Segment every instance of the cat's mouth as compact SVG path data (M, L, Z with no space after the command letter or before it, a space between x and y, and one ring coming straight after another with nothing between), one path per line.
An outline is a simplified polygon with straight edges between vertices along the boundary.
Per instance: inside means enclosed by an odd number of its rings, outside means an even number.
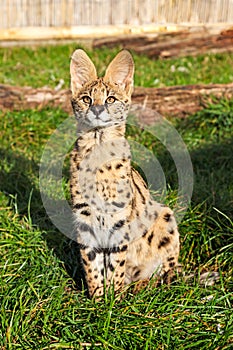
M112 125L113 123L112 119L109 116L109 115L103 112L103 113L97 115L93 113L89 113L86 117L86 120L89 125L95 127L102 127Z

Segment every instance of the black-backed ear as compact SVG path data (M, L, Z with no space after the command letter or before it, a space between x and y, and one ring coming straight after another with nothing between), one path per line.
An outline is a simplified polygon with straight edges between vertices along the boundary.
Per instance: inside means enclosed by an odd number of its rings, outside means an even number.
M105 75L104 80L109 81L114 84L116 84L127 93L131 95L133 86L134 66L133 58L132 57L128 50L121 50L123 51L119 52L109 65L106 71Z
M70 66L71 84L71 90L73 95L75 95L78 90L86 83L89 81L95 80L97 77L96 69L93 63L84 50L78 49L72 54Z

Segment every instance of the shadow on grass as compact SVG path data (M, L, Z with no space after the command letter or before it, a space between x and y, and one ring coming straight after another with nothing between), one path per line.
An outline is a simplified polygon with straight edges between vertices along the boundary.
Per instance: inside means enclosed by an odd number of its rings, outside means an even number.
M233 214L233 145L233 139L229 139L224 142L206 145L190 152L190 155L193 167L194 177L194 185L192 197L192 207L204 203L210 211L215 207L231 218ZM163 169L166 175L166 180L172 189L178 186L176 166L167 152L165 159L163 154L158 156L159 161L163 164ZM211 215L214 215L214 210Z
M76 282L78 290L82 285L83 277L78 246L74 241L70 240L57 230L50 220L44 208L38 188L39 165L32 160L27 159L10 151L1 149L0 154L3 166L0 171L0 189L9 199L9 203L12 203L12 198L16 198L17 208L19 214L28 216L28 209L30 203L30 215L33 224L40 228L49 248L53 250L59 260L63 262L68 275ZM195 183L192 201L192 205L196 206L204 202L206 203L208 214L218 218L217 212L211 209L215 207L231 218L232 213L233 175L233 139L217 144L208 145L190 152L195 176ZM166 167L168 176L167 183L172 182L174 172L170 170L171 162L167 160L167 154L162 153L157 157L165 167L164 171L166 175ZM217 243L221 245L224 240L224 234L221 242ZM68 177L68 171L64 172ZM213 221L210 225L214 225Z
M77 243L66 237L54 226L46 212L43 205L40 193L38 189L39 167L37 163L32 160L29 160L12 152L0 149L0 158L2 161L2 165L0 168L0 190L9 200L8 205L13 206L17 212L21 217L25 215L31 219L33 225L37 226L42 232L43 237L46 241L49 249L52 249L60 261L62 261L68 275L75 281L77 289L81 289L83 282L83 274L80 262L80 256Z
M196 204L206 201L210 207L215 207L230 217L232 217L233 211L233 143L233 139L229 139L223 143L209 145L191 152L191 156L194 169L195 179L195 186L192 200Z

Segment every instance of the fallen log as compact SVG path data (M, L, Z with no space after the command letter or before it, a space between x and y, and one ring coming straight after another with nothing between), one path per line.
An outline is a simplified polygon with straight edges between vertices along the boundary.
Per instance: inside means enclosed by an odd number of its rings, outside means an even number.
M178 86L174 86L162 88L152 88L136 87L132 97L132 104L139 105L146 109L147 113L143 113L142 107L138 116L143 123L148 124L152 124L155 120L155 112L148 113L148 110L155 111L165 116L172 116L185 117L202 109L210 103L217 99L224 98L229 99L233 99L233 83L227 84L191 85ZM69 89L57 91L46 87L36 89L29 87L20 87L5 85L0 85L0 109L4 111L11 110L40 109L49 106L56 108L60 108L71 115L72 111L70 100L71 96Z
M163 88L147 88L139 87L135 89L133 96L133 103L139 104L145 106L151 110L155 110L163 116L170 116L185 117L194 113L206 107L211 103L217 102L215 101L222 98L229 99L233 99L233 83L228 84L214 84L204 85L200 84L196 85L172 86ZM144 122L149 124L153 123L153 115L142 118Z
M72 112L71 108L70 99L71 95L69 90L61 90L57 91L53 89L46 87L38 88L26 87L12 86L8 85L0 84L0 109L4 111L9 110L16 110L16 111L28 109L39 109L43 108L47 106L55 107L55 108L59 107L68 113Z
M233 52L233 29L231 28L216 34L201 32L180 31L180 32L145 35L134 35L122 36L117 38L113 37L111 38L93 39L93 48L108 47L119 47L126 48L133 51L138 54L144 54L151 58L157 59L158 58L185 57L183 56L194 56L207 53L207 52L212 53Z

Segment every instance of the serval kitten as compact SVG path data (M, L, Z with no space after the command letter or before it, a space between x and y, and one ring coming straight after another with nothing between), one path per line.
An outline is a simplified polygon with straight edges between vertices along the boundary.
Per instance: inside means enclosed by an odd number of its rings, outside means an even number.
M164 276L178 265L179 245L179 235L175 219L172 210L167 207L152 200L148 189L144 181L137 171L131 165L131 155L129 145L125 138L125 127L126 119L130 106L133 87L134 64L132 57L128 51L124 50L119 53L109 65L103 78L98 78L94 64L83 50L78 49L72 55L70 68L71 78L72 102L73 110L78 122L78 138L71 156L71 176L70 183L74 217L77 233L77 240L79 244L88 290L90 296L101 296L112 284L116 291L135 281L148 282L152 275Z

